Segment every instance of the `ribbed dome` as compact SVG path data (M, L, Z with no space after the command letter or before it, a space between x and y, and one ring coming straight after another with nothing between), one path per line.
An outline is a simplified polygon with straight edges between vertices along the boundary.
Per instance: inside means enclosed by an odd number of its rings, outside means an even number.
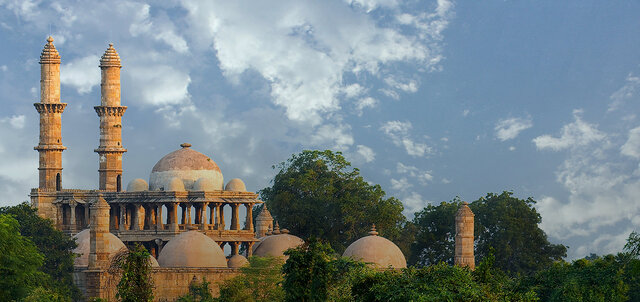
M150 190L166 190L169 181L175 177L183 181L186 190L194 190L194 184L198 179L205 178L210 180L215 190L222 190L223 186L223 176L219 168L215 162L205 155L190 148L191 144L181 144L182 148L166 155L155 164L150 175Z
M121 67L121 62L118 54L114 48L113 47L113 43L110 43L108 48L105 52L101 58L99 67Z
M246 187L244 183L241 179L237 178L233 178L235 179L230 180L225 187L226 192L227 191L231 191L246 192Z
M88 267L88 259L90 251L90 229L85 229L72 237L76 239L77 247L72 251L75 253L80 255L74 259L74 266L84 267ZM107 243L107 248L111 257L117 254L122 250L126 250L127 249L123 242L117 237L111 233L106 233L104 239Z
M285 233L282 234L267 236L262 240L254 251L254 255L262 257L268 256L279 257L284 256L284 252L289 249L297 247L305 243L301 238L296 236Z
M58 52L53 43L54 40L50 35L47 39L47 44L45 44L44 48L41 54L40 60L40 64L60 64L60 56Z
M244 256L240 255L233 255L228 261L228 267L231 268L237 268L249 265L249 261Z
M138 178L131 181L129 183L127 187L127 191L130 192L134 192L147 191L149 187L146 181L142 179Z
M170 240L164 247L159 254L158 261L161 267L227 267L227 262L224 253L215 241L203 234L197 231L189 231L181 234Z
M350 257L356 260L360 260L364 262L369 263L378 268L387 268L391 267L396 269L401 268L406 268L406 260L401 250L391 241L385 238L378 236L374 226L371 232L369 232L370 235L359 239L351 244L345 251L342 257Z

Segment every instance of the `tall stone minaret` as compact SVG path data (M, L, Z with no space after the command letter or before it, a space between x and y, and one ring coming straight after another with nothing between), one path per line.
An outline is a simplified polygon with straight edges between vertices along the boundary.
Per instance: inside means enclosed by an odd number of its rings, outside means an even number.
M40 124L39 145L33 148L39 152L39 189L54 190L60 191L62 187L62 151L66 149L61 142L61 116L67 104L60 102L60 65L61 61L60 56L53 43L54 39L49 36L40 57L41 73L40 87L41 85L41 99L39 103L33 104L40 115Z
M120 73L121 63L118 54L111 43L103 55L100 61L101 75L101 105L93 107L100 118L100 144L98 148L94 150L99 156L99 189L110 191L122 191L122 154L127 151L122 145L122 138L121 134L122 126L121 122L122 116L128 107L121 106Z
M454 264L461 266L466 266L473 270L475 269L474 248L474 214L468 206L468 202L463 202L456 215L455 221L456 225L455 248L455 255Z

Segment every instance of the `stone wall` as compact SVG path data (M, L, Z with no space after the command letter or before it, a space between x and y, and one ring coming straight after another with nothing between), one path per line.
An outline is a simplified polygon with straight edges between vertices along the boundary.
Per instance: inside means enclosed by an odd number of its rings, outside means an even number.
M214 296L219 295L219 286L223 281L233 277L240 273L240 269L222 268L152 268L152 277L154 281L154 301L162 302L167 301L174 301L181 296L188 293L190 284L194 279L198 282L202 282L203 278L211 283L210 288ZM120 278L120 272L111 272L104 270L92 270L76 268L74 275L74 282L80 289L85 296L92 297L98 296L109 301L117 301L116 296L116 288Z

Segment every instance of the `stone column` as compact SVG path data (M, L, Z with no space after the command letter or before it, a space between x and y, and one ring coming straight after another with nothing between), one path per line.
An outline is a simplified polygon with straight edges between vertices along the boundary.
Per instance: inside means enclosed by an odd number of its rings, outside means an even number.
M196 204L194 205L195 211L195 217L194 224L202 224L201 217L202 219L201 211L202 207L199 207L198 204Z
M454 263L459 266L466 266L473 270L475 269L474 248L474 214L468 206L468 202L463 202L457 213L455 218L456 224L455 249L455 254Z
M186 208L186 204L181 204L182 210L181 221L184 226L185 224L185 229L186 227L186 222L187 218L186 217L187 213Z
M84 206L84 223L83 228L85 228L89 226L90 220L89 213L89 209L90 205L89 202L86 202Z
M253 221L253 214L252 210L253 208L253 204L249 203L244 205L246 206L246 211L247 212L246 217L246 229L252 231L254 230Z
M206 202L202 204L200 217L201 227L202 230L207 230L207 214L208 202Z
M71 213L70 218L70 230L74 232L76 231L76 204L70 204Z
M64 209L63 208L61 203L57 203L56 206L57 210L57 214L56 225L57 229L60 230L62 229L64 215L63 214Z
M220 221L221 205L218 203L216 203L215 206L215 218L214 227L216 230L220 229Z
M248 242L247 256L250 257L252 256L253 251L253 247L255 243L256 242Z
M219 217L219 228L220 230L224 230L225 229L225 225L224 208L225 204L223 204L220 206Z
M235 203L233 203L232 206L232 222L231 229L234 230L238 230L240 229L239 224L239 204Z
M157 204L156 207L156 230L162 230L164 229L162 221L162 204Z
M188 227L192 224L191 221L191 209L192 205L189 203L187 203L186 206L186 217L185 230L188 230Z
M131 230L139 230L139 210L140 206L141 205L137 204L132 205L134 206L132 213L133 216Z
M126 223L126 209L125 204L119 204L120 215L119 216L119 224L118 222L119 227L119 231L125 231Z
M170 228L173 232L177 232L179 231L178 218L178 212L177 212L179 205L177 202L172 204L172 209L170 214L171 215L167 217L170 218Z
M238 249L239 243L234 241L235 242L231 242L231 255L238 255L239 247Z
M92 206L93 222L90 229L90 248L88 269L94 269L107 268L109 264L109 256L108 243L105 238L109 232L109 206L105 199L100 194Z

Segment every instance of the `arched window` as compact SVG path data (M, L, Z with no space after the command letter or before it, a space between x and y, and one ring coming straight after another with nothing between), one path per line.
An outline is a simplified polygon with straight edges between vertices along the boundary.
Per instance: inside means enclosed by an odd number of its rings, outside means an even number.
M117 188L117 192L120 192L122 187L121 186L121 175L117 175L116 182Z
M57 173L56 176L56 191L61 191L61 177L60 173Z

